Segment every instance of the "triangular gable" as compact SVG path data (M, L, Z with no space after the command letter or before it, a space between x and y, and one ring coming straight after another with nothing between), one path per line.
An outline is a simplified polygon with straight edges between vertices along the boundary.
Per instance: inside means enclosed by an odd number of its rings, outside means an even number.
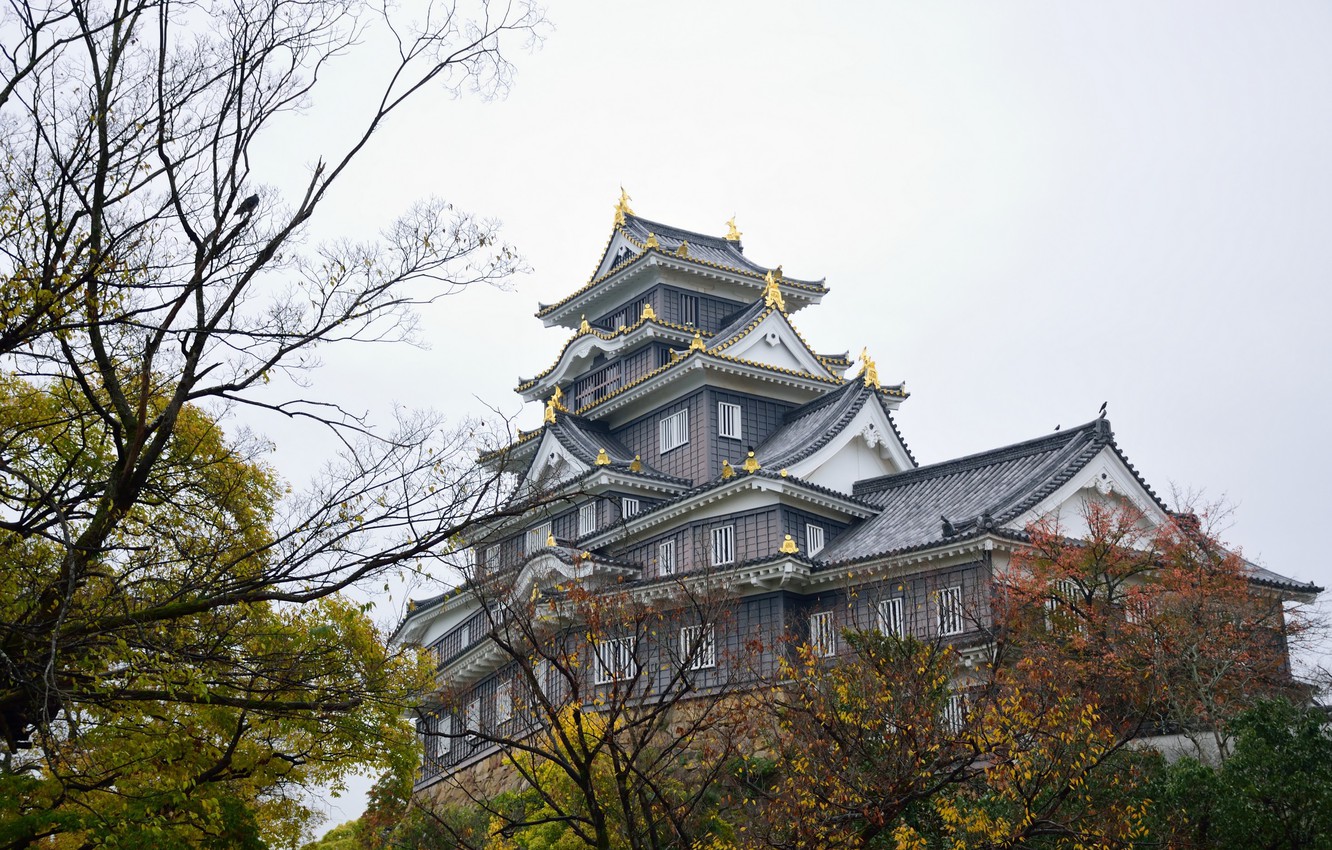
M632 242L617 225L591 279L596 280L607 274L610 270L635 257L642 253L642 248Z
M855 482L912 469L915 465L881 404L872 398L866 401L852 418L825 444L808 456L792 464L789 471L802 479L844 493L852 493Z
M734 338L720 342L716 347L708 349L732 357L784 369L831 378L836 377L803 340L784 314L776 309L770 309L751 327L742 331Z
M1168 516L1154 494L1148 490L1111 444L1107 444L1066 482L1032 508L1003 525L1011 530L1021 531L1034 521L1044 519L1055 520L1064 535L1079 539L1088 533L1084 514L1090 503L1131 505L1143 514L1146 523L1153 527L1168 521Z
M577 458L574 453L564 446L552 430L548 428L541 438L521 483L525 487L549 488L552 484L587 472L592 467Z

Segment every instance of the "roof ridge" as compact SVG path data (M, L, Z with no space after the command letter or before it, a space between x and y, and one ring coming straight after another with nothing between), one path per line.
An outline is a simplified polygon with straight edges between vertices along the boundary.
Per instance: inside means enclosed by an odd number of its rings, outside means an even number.
M864 480L856 483L855 492L876 492L937 475L944 471L959 472L1033 454L1045 448L1054 449L1079 437L1091 435L1109 443L1113 442L1108 420L1098 419L1074 428L976 453L914 468L901 472Z

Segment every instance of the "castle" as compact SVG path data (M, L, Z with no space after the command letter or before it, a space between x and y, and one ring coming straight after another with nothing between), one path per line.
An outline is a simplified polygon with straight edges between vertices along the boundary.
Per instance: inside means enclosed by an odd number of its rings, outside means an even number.
M680 643L702 680L761 626L800 635L822 656L841 652L841 628L852 624L953 642L967 663L985 651L979 636L991 580L1021 542L1027 524L1040 517L1054 517L1075 537L1088 499L1133 504L1152 522L1166 520L1169 509L1129 463L1105 418L978 454L926 465L916 462L894 419L908 395L904 384L883 383L871 355L819 352L804 339L792 320L829 292L823 281L795 279L748 258L733 220L725 236L711 236L640 218L622 195L607 244L588 283L555 303L540 306L536 317L572 333L553 364L516 387L523 400L544 404L544 424L487 458L521 472L523 491L568 494L544 507L488 524L473 541L472 563L479 574L526 574L534 592L561 582L613 581L644 591L695 574L723 575L735 599L723 633L707 622L680 625ZM458 746L465 731L513 722L515 696L508 668L488 637L490 613L466 584L454 592L414 603L395 638L430 648L460 707L421 719L427 755L418 790L487 755L486 746ZM599 685L639 668L650 649L624 639L599 640L589 671ZM1255 567L1253 584L1283 598L1311 599L1319 588Z

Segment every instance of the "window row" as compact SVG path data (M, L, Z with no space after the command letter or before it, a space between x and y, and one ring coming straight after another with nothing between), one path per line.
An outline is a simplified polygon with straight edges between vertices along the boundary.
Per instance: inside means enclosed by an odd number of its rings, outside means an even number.
M962 586L952 586L933 592L932 597L936 617L934 635L942 637L959 635L965 631L965 614L962 603ZM834 625L833 611L811 613L809 621L810 631L809 644L816 656L830 657L836 654L838 631ZM879 600L875 608L877 630L882 634L900 638L906 636L905 603L903 596Z

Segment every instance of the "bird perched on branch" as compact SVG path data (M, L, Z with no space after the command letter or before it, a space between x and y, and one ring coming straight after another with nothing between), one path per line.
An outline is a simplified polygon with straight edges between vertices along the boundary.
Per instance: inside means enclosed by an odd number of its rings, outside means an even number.
M250 215L257 209L259 202L259 195L253 194L242 201L237 208L236 215L246 216Z

